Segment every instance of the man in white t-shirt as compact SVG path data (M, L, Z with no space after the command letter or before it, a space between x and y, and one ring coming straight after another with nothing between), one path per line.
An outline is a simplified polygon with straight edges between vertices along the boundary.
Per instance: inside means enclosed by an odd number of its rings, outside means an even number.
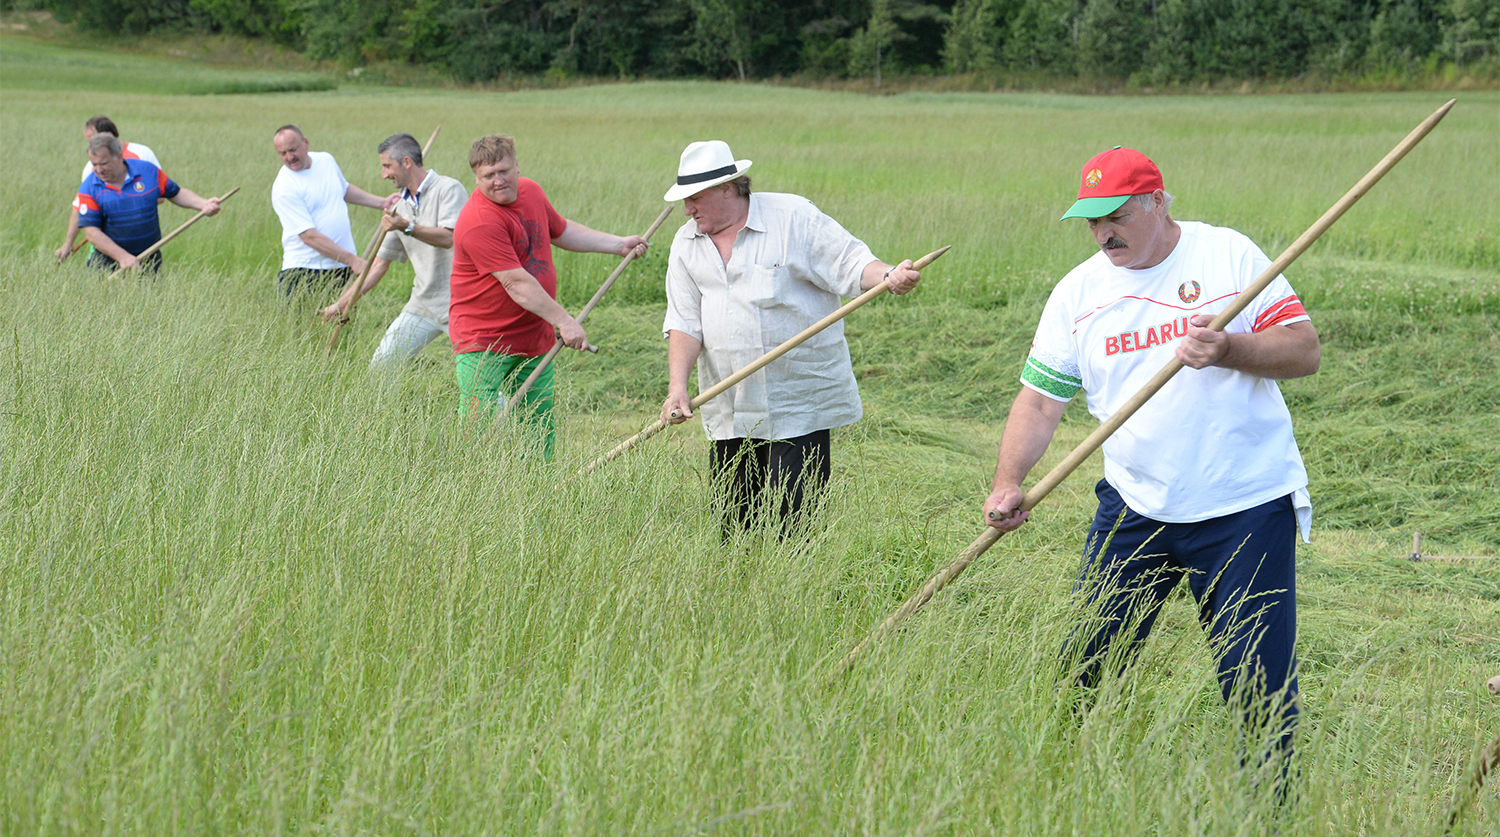
M283 296L290 296L302 288L319 294L336 285L347 283L352 275L364 271L365 260L358 256L345 203L383 210L391 201L371 194L348 182L331 154L311 151L309 141L296 125L289 124L277 129L273 137L274 146L283 164L272 187L272 205L282 225L283 259L276 286Z
M79 235L79 207L76 200L71 209L64 244L53 252L59 264L65 262L73 252ZM119 139L118 127L108 116L96 115L86 121L83 130L84 139L86 143L99 133L107 133ZM150 163L160 169L161 165L153 151L143 144L126 142L122 140L120 144L122 148L122 159L139 159ZM86 181L91 173L95 173L92 161L86 161L81 174L81 182Z
M400 200L381 218L386 234L360 293L367 293L379 284L393 261L409 261L415 273L410 299L388 329L371 360L371 368L394 367L412 358L439 335L447 335L453 248L453 230L470 193L459 181L423 167L422 149L413 136L402 132L389 137L377 146L382 174L399 188ZM355 290L352 283L339 299L322 310L323 317L330 320L344 316Z
M1321 362L1318 336L1290 285L1280 275L1220 333L1205 327L1271 264L1256 244L1234 230L1171 219L1160 170L1139 151L1117 147L1095 156L1083 167L1078 200L1063 218L1084 217L1100 250L1068 274L1054 289L1044 310L1003 435L992 492L985 504L986 522L1006 532L1025 523L1020 484L1047 448L1069 400L1082 389L1091 413L1103 422L1175 357L1186 366L1104 443L1105 477L1096 485L1099 506L1085 546L1085 559L1078 585L1102 617L1076 632L1067 650L1082 665L1082 683L1094 686L1107 676L1102 664L1118 631L1128 629L1123 660L1144 640L1167 594L1186 575L1217 659L1222 694L1246 712L1247 758L1289 753L1296 716L1294 555L1297 530L1306 538L1310 512L1306 473L1292 433L1291 418L1275 381L1313 375Z

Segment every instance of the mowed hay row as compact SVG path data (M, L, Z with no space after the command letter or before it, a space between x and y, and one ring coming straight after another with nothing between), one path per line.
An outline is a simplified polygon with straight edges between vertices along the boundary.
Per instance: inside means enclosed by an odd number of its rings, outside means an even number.
M1031 95L865 97L738 85L648 84L515 94L351 90L238 97L112 95L107 112L199 194L245 191L174 245L160 278L112 281L48 262L81 160L77 128L100 104L91 93L6 90L0 131L27 160L0 211L0 644L0 831L7 833L906 833L1427 834L1500 716L1482 684L1500 663L1500 580L1491 567L1404 562L1398 549L1420 527L1437 553L1491 556L1500 548L1494 451L1496 263L1493 198L1473 194L1498 126L1495 94L1474 94L1290 273L1325 338L1323 371L1284 386L1310 468L1318 529L1299 559L1304 710L1300 805L1278 817L1242 767L1190 597L1174 594L1138 664L1081 712L1060 650L1081 614L1069 591L1100 465L1093 460L927 610L838 681L827 678L838 657L975 535L1005 411L1047 289L1092 247L1077 225L1058 224L1080 162L1102 145L1133 144L1161 160L1184 217L1238 225L1274 255L1433 106L1424 94L1131 100ZM373 145L390 133L442 126L432 165L466 180L467 141L495 130L517 135L524 165L565 213L599 229L640 233L655 215L683 144L713 132L755 163L756 187L805 193L889 259L955 244L911 296L867 305L847 323L867 418L835 435L834 479L819 523L804 541L755 534L721 542L699 425L673 429L584 480L571 476L583 464L654 417L665 390L660 284L674 219L588 323L601 355L558 358L561 455L551 466L527 457L525 434L460 420L447 346L432 346L388 386L369 379L364 363L406 293L402 266L369 298L332 359L310 303L282 307L271 289L280 230L268 206L271 129L295 120L356 182L377 189ZM563 300L576 309L614 264L603 256L562 257ZM1487 790L1459 824L1461 834L1494 833L1500 799ZM1045 469L1095 424L1072 405ZM368 236L374 214L354 209L356 239Z

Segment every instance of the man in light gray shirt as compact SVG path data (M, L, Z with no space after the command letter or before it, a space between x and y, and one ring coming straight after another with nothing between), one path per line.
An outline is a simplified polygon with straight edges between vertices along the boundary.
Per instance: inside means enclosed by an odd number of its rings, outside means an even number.
M668 305L663 330L668 340L669 388L661 418L676 424L692 416L686 380L695 363L698 367L700 391L708 389L838 308L842 297L853 297L884 282L898 295L911 290L921 277L909 260L893 267L875 258L870 249L805 198L788 194L750 192L749 160L735 160L726 142L691 143L682 154L677 183L664 197L669 201L682 200L689 220L678 231L671 246L666 282ZM752 526L758 514L774 514L784 533L800 518L803 505L824 486L830 473L829 429L858 421L862 409L841 321L830 327L701 407L705 428L713 444L709 463L712 479L728 503L724 529ZM780 495L777 509L764 508L769 492Z
M411 134L401 133L387 138L377 147L382 174L401 190L399 200L381 219L387 234L369 270L362 294L376 287L387 272L392 261L410 261L415 273L410 299L390 326L371 360L371 368L389 368L411 359L440 334L447 334L454 226L469 194L461 182L424 168L421 148ZM342 318L355 292L352 284L341 297L321 312L326 319Z

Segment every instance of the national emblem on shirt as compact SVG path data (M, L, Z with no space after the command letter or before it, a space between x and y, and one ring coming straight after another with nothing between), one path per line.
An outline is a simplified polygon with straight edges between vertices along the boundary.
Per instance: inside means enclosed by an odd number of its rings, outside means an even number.
M1184 303L1192 303L1199 299L1201 292L1201 287L1198 281L1194 280L1190 280L1181 284L1178 289L1179 297Z
M144 183L140 181L137 181L134 188L137 193L141 193L145 190Z

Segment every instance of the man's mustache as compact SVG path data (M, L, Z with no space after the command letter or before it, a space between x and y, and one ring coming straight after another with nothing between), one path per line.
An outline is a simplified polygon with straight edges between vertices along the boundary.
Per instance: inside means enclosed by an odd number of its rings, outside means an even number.
M1111 237L1101 246L1105 249L1122 248L1126 246L1123 241L1116 237Z

